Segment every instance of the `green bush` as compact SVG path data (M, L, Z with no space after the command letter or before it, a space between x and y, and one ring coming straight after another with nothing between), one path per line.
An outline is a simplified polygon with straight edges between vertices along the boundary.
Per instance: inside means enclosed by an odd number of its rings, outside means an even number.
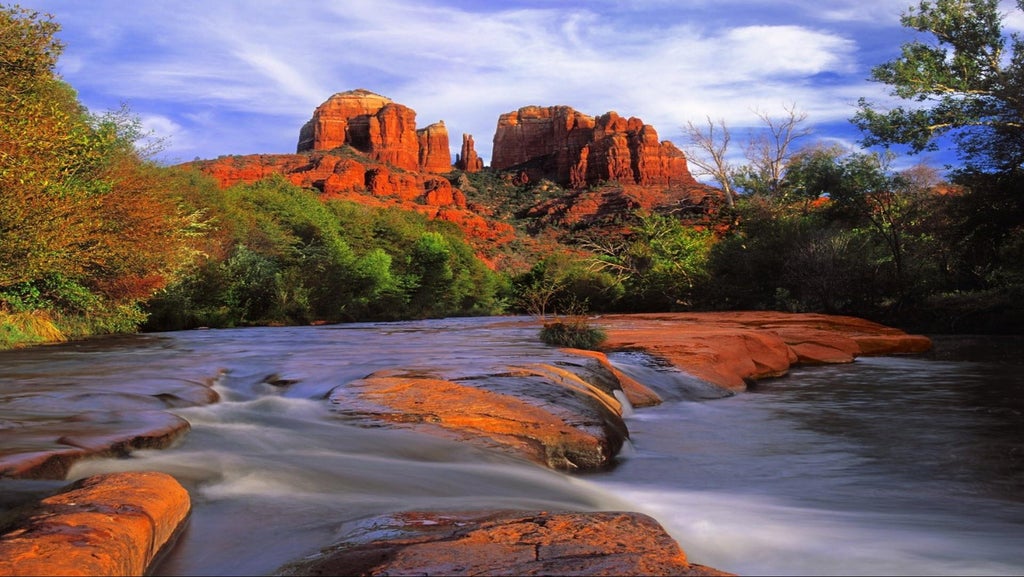
M595 350L607 339L607 334L604 329L592 325L583 317L573 317L545 323L540 332L540 338L545 344L562 347Z

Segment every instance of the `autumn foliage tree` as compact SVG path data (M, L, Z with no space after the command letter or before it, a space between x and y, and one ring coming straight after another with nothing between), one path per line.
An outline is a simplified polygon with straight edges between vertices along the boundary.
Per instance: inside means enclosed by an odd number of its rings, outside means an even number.
M180 212L159 168L140 156L133 145L140 134L138 122L124 111L93 116L78 102L75 90L58 78L53 69L63 47L54 36L60 27L48 16L17 7L0 8L0 314L42 314L67 335L132 330L143 318L137 304L166 284L189 257L189 236L194 231L195 219Z

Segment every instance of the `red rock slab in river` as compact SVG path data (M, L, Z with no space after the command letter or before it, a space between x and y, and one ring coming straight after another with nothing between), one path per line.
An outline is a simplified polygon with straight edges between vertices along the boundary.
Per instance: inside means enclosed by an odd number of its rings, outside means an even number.
M621 448L628 434L620 415L613 412L619 401L607 395L600 401L590 398L589 392L560 383L556 377L537 367L512 369L507 373L475 376L465 379L470 385L410 371L382 371L333 389L329 396L336 412L357 418L393 423L397 426L413 428L489 448L497 448L558 470L592 470L608 466Z
M52 418L30 417L19 420L13 428L5 430L0 439L0 478L63 479L75 462L85 458L124 456L136 449L167 448L190 429L188 421L167 411L94 411L70 416L59 414Z
M567 353L594 361L601 369L609 374L617 386L613 387L622 391L626 398L633 407L646 407L659 405L663 401L658 394L646 386L625 374L611 364L604 353L597 351L578 349L562 349ZM591 372L600 374L595 370ZM611 390L608 394L614 394Z
M599 321L609 335L604 347L609 350L640 349L662 358L692 375L731 390L744 390L749 383L758 379L784 375L794 363L814 364L851 362L856 356L927 352L932 343L927 337L907 334L900 330L855 317L762 311L606 315Z
M0 537L0 576L19 575L143 575L154 559L174 538L188 516L191 507L188 493L172 476L156 472L133 472L99 475L87 478L21 512Z
M620 575L730 575L718 570L689 562L684 552L655 520L639 513L621 512L531 512L491 511L451 513L406 512L369 519L354 529L347 540L310 557L281 568L278 575Z

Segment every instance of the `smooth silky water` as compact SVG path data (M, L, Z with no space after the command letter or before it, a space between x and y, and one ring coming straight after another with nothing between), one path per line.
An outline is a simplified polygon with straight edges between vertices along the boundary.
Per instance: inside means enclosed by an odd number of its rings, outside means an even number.
M678 395L692 379L664 369L660 380L632 354L610 355L627 371L656 383L654 388L673 401L637 412L627 421L634 441L630 456L597 483L656 517L684 546L692 560L737 573L788 575L965 575L1024 574L1024 364L1024 339L1013 337L936 337L934 352L912 356L863 357L851 364L795 368L784 378L763 381L747 393L712 401L691 401Z
M135 452L130 458L87 461L73 467L70 479L107 471L158 470L173 474L191 491L194 512L176 547L155 569L156 575L263 574L340 539L363 518L399 510L458 511L503 508L522 510L633 510L653 514L680 542L693 562L746 574L1024 574L1024 399L1020 339L996 339L966 350L963 339L937 340L937 353L920 356L865 358L848 365L800 368L787 377L763 382L752 392L721 399L715 389L636 353L613 353L612 361L665 396L663 406L633 410L626 419L633 438L614 470L571 477L507 456L401 429L359 426L331 411L323 396L333 387L382 369L491 366L502 363L557 362L560 353L537 342L536 328L515 320L490 318L313 327L261 328L164 333L0 354L0 387L12 382L113 389L148 379L212 380L222 400L212 405L170 409L191 422L192 430L173 449ZM24 492L27 481L4 481L0 487Z

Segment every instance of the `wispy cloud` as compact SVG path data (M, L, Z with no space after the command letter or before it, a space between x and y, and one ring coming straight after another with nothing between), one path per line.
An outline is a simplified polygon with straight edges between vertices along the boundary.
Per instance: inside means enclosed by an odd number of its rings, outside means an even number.
M793 103L808 111L810 123L835 123L851 117L857 96L885 96L881 89L865 81L872 62L863 62L863 41L850 30L891 33L899 24L889 0L747 1L679 2L511 2L495 5L437 0L429 3L398 0L312 2L231 0L162 2L28 0L25 4L54 13L68 47L59 68L89 107L110 108L125 100L142 117L164 119L151 126L173 130L171 150L185 159L235 153L293 151L298 131L315 106L335 92L358 88L373 90L417 110L420 126L444 119L458 147L462 131L474 134L481 155L487 158L498 115L526 105L568 105L590 115L613 111L642 118L657 128L664 138L676 138L687 119L721 118L738 127L756 123L752 109L778 110ZM885 17L873 25L865 13Z

